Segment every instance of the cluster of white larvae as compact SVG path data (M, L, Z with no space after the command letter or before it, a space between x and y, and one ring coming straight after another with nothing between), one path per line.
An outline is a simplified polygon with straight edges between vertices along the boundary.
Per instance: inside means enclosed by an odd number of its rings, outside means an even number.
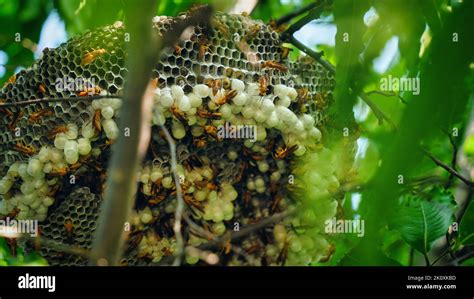
M144 257L146 256L152 258L152 262L156 263L160 261L164 256L171 255L175 252L176 248L176 241L174 238L170 239L166 238L165 237L161 238L153 232L151 231L144 235L140 242L138 246L138 257Z
M11 165L6 175L0 181L0 194L4 199L0 201L0 214L6 215L17 207L20 211L15 218L20 219L35 219L41 221L45 220L48 209L54 202L54 191L59 183L58 176L66 175L71 166L79 162L81 156L93 155L98 156L101 150L97 148L92 148L91 142L97 138L94 123L94 116L90 121L85 123L80 129L73 123L67 124L65 128L55 136L54 146L43 146L38 153L30 157L27 162L16 162ZM100 110L101 114L100 122L103 129L108 138L112 140L118 137L118 128L113 118L120 108L122 103L120 99L112 98L105 98L98 100L94 100L89 108L93 111ZM20 184L19 192L13 193L12 189L16 184Z
M153 123L157 125L163 125L168 117L173 116L169 109L174 106L186 116L187 124L192 127L191 132L194 137L198 137L204 134L203 126L207 124L207 119L198 115L199 110L204 108L208 111L221 113L222 118L211 120L214 126L223 125L227 122L236 126L241 125L256 126L256 141L264 141L267 136L267 129L274 128L281 131L287 146L299 145L294 155L302 155L306 152L307 144L313 144L321 139L321 133L315 126L315 118L308 114L297 115L287 107L297 100L297 91L293 88L282 84L274 85L273 94L261 96L259 92L259 83L246 83L238 79L230 79L230 90L234 90L238 93L229 101L221 105L220 100L225 96L227 91L223 88L214 90L205 84L197 84L190 93L185 94L183 88L178 85L155 90L155 109L153 119ZM173 120L172 127L173 136L177 139L182 139L186 134L184 126L179 120ZM254 145L253 140L247 139L244 144L249 147ZM209 100L205 106L202 101L209 97Z

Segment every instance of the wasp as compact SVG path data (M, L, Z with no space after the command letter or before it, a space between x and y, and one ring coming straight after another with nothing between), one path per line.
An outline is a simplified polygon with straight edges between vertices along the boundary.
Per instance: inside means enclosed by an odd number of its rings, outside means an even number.
M81 65L87 65L91 63L100 56L106 53L107 52L105 49L101 48L101 49L94 50L85 54L84 55L81 62Z
M43 95L47 95L47 92L45 87L41 82L38 86L38 88L39 92Z
M184 162L183 160L183 165L188 171L192 171L193 169L198 168L203 166L203 162L200 157L195 154L191 154Z
M289 242L288 240L285 240L285 242L277 258L276 264L280 264L283 266L285 265L288 254Z
M215 96L222 87L222 80L218 79L206 79L205 82L206 85L212 89L212 94Z
M263 68L267 68L276 69L283 72L287 72L288 71L288 67L273 60L268 60L270 61L266 61L262 62L261 67Z
M197 137L193 138L193 144L198 148L203 148L207 146L207 141L205 137L197 138L195 138Z
M287 58L291 50L292 51L293 49L288 47L282 46L281 45L282 55L281 53L281 58L282 60Z
M63 167L58 169L57 168L54 172L50 172L49 175L55 177L60 177L64 176L69 172L69 168L67 167Z
M243 39L245 40L249 40L253 38L258 34L261 29L261 26L259 24L255 24L255 25L250 26L247 33L245 35Z
M298 145L294 145L290 147L285 146L278 148L273 155L275 159L283 159L285 158L294 152L298 149Z
M235 90L228 90L230 91L226 91L225 94L216 100L216 104L219 105L223 105L232 99L236 96L237 96L237 91Z
M235 183L239 183L242 179L248 166L247 163L241 162L240 164L238 173L235 179Z
M23 111L19 110L14 113L13 113L11 122L8 125L8 129L11 131L15 130L17 122L18 122L21 117L23 117L24 114Z
M74 227L73 223L71 219L66 219L64 223L64 227L66 234L68 238L72 239L73 235Z
M230 34L228 26L226 25L218 19L216 18L212 18L211 22L212 26L220 32L221 32L224 37L229 38L230 36Z
M205 55L209 50L210 44L209 46L209 41L205 38L201 38L199 41L199 46L198 59L203 59Z
M283 195L282 197L281 194L277 194L271 206L270 207L270 213L273 214L277 211L280 204L283 199Z
M58 192L60 188L60 186L59 185L55 185L48 193L45 194L48 196L54 198Z
M266 158L262 155L259 155L252 152L248 149L249 148L244 147L243 152L244 156L250 157L251 158L255 161L261 161L265 159Z
M28 146L19 142L15 144L13 149L16 151L29 155L33 155L36 153L36 149L32 146Z
M305 105L307 101L309 93L309 90L306 88L301 88L297 89L297 104L299 111L304 113L308 109L306 109Z
M278 33L284 32L286 29L286 25L278 25L278 24L275 20L271 20L269 23L269 27L270 26L272 30L276 31Z
M258 81L259 83L259 94L260 96L264 96L267 94L269 86L269 79L267 75L263 75L262 77L261 75Z
M220 119L222 117L222 113L218 112L210 112L206 110L202 109L204 110L201 110L197 111L197 115L202 118L213 119Z
M94 114L93 119L93 124L95 131L95 136L97 136L101 133L102 129L101 118L101 111L98 109L97 109Z
M174 48L173 54L177 56L180 56L181 55L182 47L177 44L176 45L175 43Z
M48 138L51 139L55 138L56 135L60 133L66 133L68 130L67 126L66 126L62 125L64 126L59 126L55 128L54 128L47 133Z
M5 114L10 117L12 117L14 115L13 112L12 113L9 109L5 108L0 108L0 111L1 113ZM0 107L4 104L5 104L5 100L0 100Z
M220 140L217 134L217 127L212 125L205 125L204 128L205 132L212 137L217 140Z
M15 84L16 82L16 74L13 74L13 75L9 77L7 81L5 82L4 86L10 83Z
M101 93L101 88L97 86L89 88L88 88L78 93L79 98L80 97L83 97L91 95L97 95Z
M187 121L185 114L183 113L174 103L170 109L170 110L175 118L183 123L186 123Z
M139 232L137 233L132 233L129 238L128 242L128 246L126 252L127 253L129 253L135 249L139 245L143 238L144 234L143 232Z
M250 191L248 190L246 190L243 194L243 198L242 196L243 202L245 207L248 207L250 202L252 198L252 195Z
M188 194L184 194L183 197L184 202L187 204L196 208L202 212L204 212L204 207L202 203L198 201L192 196Z
M327 103L326 98L327 92L323 92L325 93L316 93L313 99L314 102L316 106L316 108L321 109L325 107Z
M157 196L152 199L148 200L148 204L153 205L155 205L161 202L166 199L166 195L162 194Z
M327 256L324 257L319 260L321 262L325 262L329 261L336 249L334 245L332 244L331 243L328 249L328 253Z
M52 116L53 114L53 110L52 112L49 108L45 108L45 109L40 110L30 115L28 119L30 123L31 122L40 122L42 117L47 116Z

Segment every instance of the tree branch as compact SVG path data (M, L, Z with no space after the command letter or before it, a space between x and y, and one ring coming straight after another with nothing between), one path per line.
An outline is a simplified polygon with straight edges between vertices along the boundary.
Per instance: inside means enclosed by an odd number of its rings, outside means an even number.
M463 183L472 188L474 186L474 182L471 181L460 174L455 170L451 167L447 165L435 157L430 153L427 151L423 149L422 149L425 154L437 165L443 168L451 174L455 176L460 179Z

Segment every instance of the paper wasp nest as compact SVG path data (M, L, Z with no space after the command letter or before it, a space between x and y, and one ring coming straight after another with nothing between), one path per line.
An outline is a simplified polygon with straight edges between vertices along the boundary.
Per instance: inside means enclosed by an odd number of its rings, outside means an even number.
M172 229L176 196L176 189L171 175L169 150L158 126L165 124L177 142L178 170L182 178L182 187L188 215L204 229L218 236L253 224L276 213L302 208L283 222L260 229L225 246L213 249L224 265L253 265L306 264L328 259L333 248L324 237L321 223L334 215L337 203L326 194L339 185L331 162L334 157L320 143L325 108L331 101L335 78L319 64L306 56L290 61L277 33L265 24L245 16L217 13L213 18L213 27L196 26L191 37L164 51L156 65L153 75L157 83L152 127L153 138L139 177L137 197L123 264L144 265L160 262L164 257L172 256L176 246ZM38 219L44 236L57 242L90 248L95 229L112 141L118 137L121 100L113 97L91 102L80 98L87 94L121 95L127 71L123 64L126 58L126 31L121 22L74 38L55 49L46 49L41 59L28 69L20 72L0 91L0 100L9 103L48 97L56 98L77 97L75 101L62 101L17 107L1 108L0 157L0 214L23 219ZM288 191L290 184L304 184L307 174L315 169L295 168L294 158L309 156L317 167L315 194L324 194L301 202ZM52 265L78 265L87 263L84 259L41 247L40 252ZM197 232L184 227L185 244L198 248L209 241ZM152 26L161 32L168 30L176 18L156 17ZM95 87L79 90L57 83L69 80L93 82ZM199 251L187 249L185 262L189 264L200 263ZM245 254L237 254L232 245L241 248ZM236 133L248 134L240 139ZM220 135L225 128L227 135Z

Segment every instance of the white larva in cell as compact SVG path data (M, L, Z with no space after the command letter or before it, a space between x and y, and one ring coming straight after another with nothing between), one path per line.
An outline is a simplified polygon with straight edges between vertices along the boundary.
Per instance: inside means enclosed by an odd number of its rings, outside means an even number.
M64 153L65 155L69 153L77 152L78 150L78 143L76 141L72 140L69 140L65 143L64 148Z
M222 115L223 120L224 119L227 119L231 117L232 115L232 109L230 105L229 104L225 104L221 106L219 111Z
M159 103L161 95L161 90L158 88L157 88L153 90L153 99L155 104Z
M207 85L203 84L198 84L194 86L193 91L196 95L202 98L205 98L209 96L211 91L209 87Z
M7 178L4 178L0 180L0 194L4 195L5 194L10 190L13 184L13 181L12 181Z
M102 108L101 101L99 100L93 100L91 105L93 109L94 110L98 110Z
M36 211L37 213L41 215L42 214L46 214L48 210L48 208L42 204L36 209Z
M299 134L303 132L305 128L304 129L304 125L302 121L301 120L297 120L293 127L295 131L295 133L298 133Z
M255 110L251 107L249 106L245 106L242 110L242 112L241 112L244 117L248 119L254 117L255 113Z
M245 89L245 84L242 80L236 79L232 79L231 85L231 89L234 90L236 90L238 92L243 92Z
M282 84L278 84L274 86L273 90L274 94L280 98L283 98L287 96L288 94L289 88L286 86Z
M150 180L153 182L155 182L160 179L163 178L163 174L161 170L159 169L157 169L153 171L150 176Z
M242 92L243 93L240 93L232 99L233 103L238 106L243 106L247 103L248 99L248 95L246 93Z
M270 99L266 98L262 101L261 108L261 110L267 115L271 114L275 109L275 105L274 104Z
M265 122L267 118L267 115L260 109L256 109L254 115L254 119L259 123Z
M92 155L97 158L98 157L100 156L102 151L98 148L93 148L92 151Z
M188 115L195 115L197 113L197 109L198 108L194 107L192 108L188 111Z
M153 114L153 116L152 120L153 124L160 126L165 124L166 120L164 116L159 110L155 110Z
M48 146L45 146L41 148L37 156L37 157L42 163L46 163L50 158L50 150Z
M43 178L38 178L33 181L34 188L38 190L39 189L41 189L46 183L45 179Z
M188 116L188 122L187 122L189 126L192 126L196 124L197 120L197 116L195 115L192 115Z
M78 152L68 152L68 154L65 154L65 159L67 163L72 165L78 162L79 158L79 156Z
M29 206L31 204L36 200L37 200L37 194L35 193L30 193L32 194L28 194L21 197L20 202L25 205Z
M168 94L162 95L160 103L164 108L170 108L174 103L174 99L171 95L167 93Z
M303 145L298 145L298 147L295 151L294 154L297 156L303 156L301 155L305 154L306 150L306 147Z
M40 200L35 200L30 204L30 208L33 209L37 209L42 203L42 201Z
M64 147L65 144L68 140L67 135L66 137L65 133L60 133L56 135L54 142L54 144L56 148L61 150L65 148Z
M203 135L204 132L204 128L200 126L193 126L191 129L191 133L194 137L198 137Z
M286 97L280 98L276 103L276 105L285 107L289 107L291 103L291 99L287 96Z
M114 114L114 109L110 106L106 106L101 109L101 114L104 119L109 119L113 118Z
M320 131L320 130L315 127L313 127L309 132L309 136L310 138L314 138L316 141L320 141L320 140L322 136L321 132Z
M248 95L250 96L254 96L259 95L259 85L255 83L249 83L246 90Z
M209 100L208 105L209 110L214 111L218 109L219 107L215 102L211 101L210 102Z
M110 100L110 104L109 106L115 110L117 110L121 108L122 106L122 99L116 98L111 98Z
M258 141L262 141L266 139L267 135L266 129L260 126L257 129L256 136L256 140Z
M184 95L184 91L182 87L178 85L175 85L171 86L171 94L174 99L177 100L181 99Z
M24 180L30 178L30 174L29 176L27 169L28 169L28 164L24 163L21 163L18 168L18 173L20 177Z
M162 181L162 186L167 189L171 188L173 184L173 180L172 177L168 176L169 177L164 177Z
M315 123L315 121L314 119L311 115L307 114L303 114L301 118L301 119L303 122L305 129L309 129L313 127Z
M178 101L178 107L180 110L184 112L188 112L192 107L189 98L187 96L183 95Z
M78 128L76 124L72 123L71 123L67 125L67 131L64 133L67 138L70 139L76 139L78 136Z
M19 167L21 164L20 162L14 162L9 168L7 172L7 177L11 179L15 179L19 175L18 171Z
M30 176L35 177L39 176L40 173L42 173L43 165L39 159L33 158L29 160L27 171Z
M91 151L92 149L91 144L89 139L85 138L79 138L78 141L78 146L77 148L80 155L88 155Z
M59 149L53 148L52 147L51 152L50 159L53 164L57 164L63 160L63 153Z
M113 119L103 120L103 128L106 134L107 138L113 140L117 139L119 135L119 131L118 127L116 123Z
M260 161L260 163L258 163L258 168L260 172L264 173L268 171L269 170L269 166L267 162L265 161Z
M172 129L172 133L173 137L177 139L181 139L185 137L186 133L186 132L185 128L181 122L177 121L173 121Z
M273 111L269 116L266 121L266 125L270 128L274 127L278 125L279 121L276 111Z
M29 194L35 191L33 183L29 181L26 181L22 183L20 187L20 191L24 194Z
M227 155L230 160L235 161L238 157L238 153L236 151L232 150L230 151L229 151Z
M43 172L47 174L51 172L53 168L53 166L51 162L48 162L44 164L43 168Z
M49 207L50 206L54 203L54 199L51 197L46 196L46 198L45 196L42 200L42 204L46 207Z
M81 129L81 135L85 138L91 139L93 138L95 134L95 130L93 126L92 122L87 122L89 123L84 124Z
M202 103L202 98L198 96L194 93L190 93L186 96L188 96L190 103L193 108L199 107Z
M298 94L297 93L296 89L291 87L289 87L288 90L288 96L293 102L296 99Z

